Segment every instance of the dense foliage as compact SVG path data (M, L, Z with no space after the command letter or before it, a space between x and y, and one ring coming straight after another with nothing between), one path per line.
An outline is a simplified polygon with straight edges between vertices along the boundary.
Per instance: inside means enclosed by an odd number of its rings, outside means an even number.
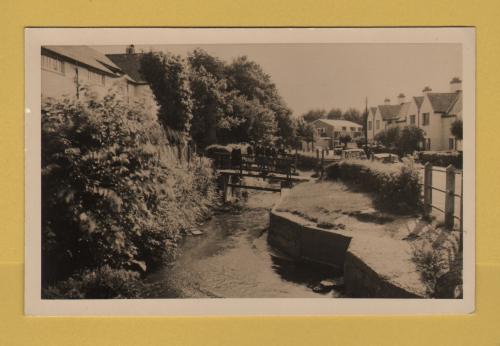
M420 197L421 191L418 172L411 164L399 165L401 164L386 164L364 160L344 160L327 167L326 171L328 179L338 179L353 184L364 191L373 192L379 207L394 212L407 212L417 210L421 205Z
M321 119L346 120L354 122L361 125L365 123L364 119L364 115L358 110L354 108L349 108L343 112L341 109L333 107L329 112L323 109L313 109L308 111L301 116L302 119L307 122L310 123L316 120Z
M214 199L213 175L208 160L198 158L189 164L179 162L175 150L170 146L153 110L144 109L142 104L129 105L111 92L102 99L85 98L81 101L43 99L42 110L42 269L45 286L75 274L85 281L92 281L88 271L107 266L100 275L111 277L109 270L128 270L143 271L173 256L180 231L191 226L207 212L208 206ZM116 277L128 277L127 272L119 272Z
M418 158L420 163L424 164L428 162L435 166L446 167L452 164L456 168L461 169L463 164L463 156L462 152L458 152L454 151L450 152L434 151L423 151L419 153Z
M392 149L397 152L398 155L403 156L409 154L411 154L415 151L419 150L421 144L424 140L423 130L415 126L406 126L401 129L398 127L391 127L378 133L375 137L375 140L390 149Z
M163 53L149 53L144 55L141 62L141 72L152 87L157 101L160 105L160 119L166 119L165 125L186 132L202 148L212 144L224 144L241 141L270 142L280 140L283 144L292 145L295 141L295 124L290 110L283 101L269 75L264 72L260 65L250 60L245 56L239 57L230 63L225 62L201 49L196 49L190 53L185 61L179 57Z

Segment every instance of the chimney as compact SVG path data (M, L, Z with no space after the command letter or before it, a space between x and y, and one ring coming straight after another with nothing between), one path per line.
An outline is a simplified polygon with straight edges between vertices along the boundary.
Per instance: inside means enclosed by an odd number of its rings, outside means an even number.
M387 98L384 100L384 104L387 105L391 104L390 103L390 99L388 98Z
M456 77L454 77L450 82L450 92L457 92L462 90L462 82L460 78Z
M130 45L126 48L126 54L135 54L135 46L132 44Z
M405 95L402 93L401 92L398 96L398 102L399 104L403 104L405 101Z
M423 94L425 95L430 92L432 92L432 89L428 86L426 86L422 91Z

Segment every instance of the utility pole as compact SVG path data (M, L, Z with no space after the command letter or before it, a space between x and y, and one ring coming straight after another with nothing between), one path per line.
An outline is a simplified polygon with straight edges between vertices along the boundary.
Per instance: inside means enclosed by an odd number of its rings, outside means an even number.
M365 108L364 123L364 127L365 145L367 148L368 144L368 140L367 135L368 131L367 127L368 121L368 109L367 105L368 101L366 96L365 98Z

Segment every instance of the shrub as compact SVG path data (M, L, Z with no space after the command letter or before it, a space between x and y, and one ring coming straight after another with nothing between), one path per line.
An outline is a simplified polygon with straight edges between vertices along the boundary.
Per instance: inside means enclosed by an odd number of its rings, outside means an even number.
M344 160L326 167L327 178L332 179L338 179L353 184L362 190L368 192L373 192L376 197L376 201L379 206L384 209L388 209L394 212L402 212L413 211L421 206L420 196L421 192L419 181L418 171L410 164L401 165L397 164L386 164L364 160Z
M139 280L139 275L137 272L120 269L116 270L107 265L93 270L87 270L80 274L76 274L66 280L60 281L55 285L42 290L42 297L46 299L98 299L121 298L139 298L142 284Z
M158 123L155 113L144 108L142 104L129 105L112 93L102 99L88 98L81 101L43 99L42 110L42 276L45 284L66 278L74 273L105 266L115 269L135 269L143 271L173 256L182 229L190 227L204 214L215 195L212 175L208 160L194 159L188 168L186 163L180 163L175 152L170 149L164 130Z
M452 164L455 168L462 169L463 157L462 152L451 152L429 151L423 151L418 153L419 161L423 164L429 161L432 165L437 166L446 167Z

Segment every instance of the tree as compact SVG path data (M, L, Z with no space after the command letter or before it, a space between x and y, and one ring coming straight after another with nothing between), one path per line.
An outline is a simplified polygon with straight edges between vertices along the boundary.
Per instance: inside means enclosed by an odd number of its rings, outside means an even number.
M375 136L375 140L379 142L383 145L389 148L394 147L397 145L399 138L400 134L400 130L399 127L391 127L387 129L380 132Z
M363 122L363 117L360 111L354 108L349 108L349 109L345 111L343 115L343 119L346 120L354 122L358 124L362 124Z
M158 52L150 52L144 54L141 59L140 66L140 72L150 86L157 102L159 106L158 117L162 125L166 128L170 128L181 132L187 134L190 129L192 117L192 106L191 91L189 87L188 75L183 61L180 56Z
M344 146L344 148L346 148L348 143L351 142L352 139L350 135L346 133L344 133L340 135L339 140Z
M410 154L419 149L419 145L423 142L424 138L424 134L423 130L417 127L413 126L405 126L401 131L398 139L396 145L400 155L402 156Z
M450 129L451 134L456 138L456 140L462 141L463 137L463 124L461 119L456 119L456 120L452 122Z
M302 117L306 122L310 123L319 119L323 119L326 118L326 111L322 109L313 109L315 110L310 110L302 115Z
M297 136L300 140L304 140L308 143L313 142L315 138L315 132L314 128L310 123L306 122L303 118L299 118L297 121L297 126L296 124L297 132Z
M333 108L328 112L327 116L326 114L327 119L331 119L335 120L338 119L342 119L343 113L342 115L342 110L338 108Z

